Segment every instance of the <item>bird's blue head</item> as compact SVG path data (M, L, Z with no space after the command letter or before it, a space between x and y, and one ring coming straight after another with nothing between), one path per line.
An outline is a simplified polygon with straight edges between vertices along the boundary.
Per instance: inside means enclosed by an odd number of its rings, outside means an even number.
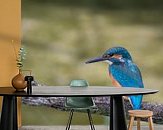
M127 49L126 49L122 47L115 47L111 48L106 51L105 52L101 57L96 57L98 58L91 59L85 62L88 64L88 63L92 63L96 62L105 61L111 64L114 63L119 62L123 62L123 58L124 59L132 61L132 58L130 54Z

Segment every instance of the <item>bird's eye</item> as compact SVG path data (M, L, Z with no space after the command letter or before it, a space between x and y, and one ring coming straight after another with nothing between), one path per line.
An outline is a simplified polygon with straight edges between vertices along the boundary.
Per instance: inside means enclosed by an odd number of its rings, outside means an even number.
M115 54L111 54L109 56L111 57Z
M103 58L109 58L112 57L108 54L105 54L104 53Z
M107 55L105 54L101 57L106 58L107 58Z

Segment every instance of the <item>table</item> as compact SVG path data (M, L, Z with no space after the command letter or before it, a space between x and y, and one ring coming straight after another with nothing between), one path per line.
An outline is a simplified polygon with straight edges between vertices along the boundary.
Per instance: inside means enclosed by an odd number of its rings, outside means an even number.
M17 117L17 97L68 97L87 96L91 97L104 96L111 96L110 101L111 105L110 116L110 130L127 130L123 100L123 96L131 95L146 94L152 94L158 92L158 90L147 89L141 88L120 88L105 86L97 86L81 87L72 88L74 87L64 86L47 86L35 87L34 85L33 89L33 93L31 94L27 94L26 91L20 92L16 92L14 88L12 87L0 87L0 96L3 96L3 102L2 109L0 126L0 130L18 130Z

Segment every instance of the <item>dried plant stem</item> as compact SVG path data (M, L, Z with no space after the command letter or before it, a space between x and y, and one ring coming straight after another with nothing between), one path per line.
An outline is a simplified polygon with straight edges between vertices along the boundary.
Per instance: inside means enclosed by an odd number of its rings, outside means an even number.
M14 40L12 40L12 45L14 49L14 53L17 60L18 59L15 46L14 44Z

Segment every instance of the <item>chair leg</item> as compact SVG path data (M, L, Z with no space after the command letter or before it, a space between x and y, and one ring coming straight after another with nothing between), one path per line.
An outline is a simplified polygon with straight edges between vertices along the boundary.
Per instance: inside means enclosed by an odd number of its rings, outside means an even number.
M137 130L140 130L140 118L137 118Z
M149 126L150 130L154 130L152 117L150 117L148 118Z
M134 121L134 117L132 116L131 115L128 127L128 130L132 130L133 125Z
M92 118L91 114L89 109L87 109L87 111L88 115L91 128L91 130L95 130L95 129Z
M73 115L74 110L72 109L71 109L68 122L66 128L66 130L69 130L70 128L71 123Z

